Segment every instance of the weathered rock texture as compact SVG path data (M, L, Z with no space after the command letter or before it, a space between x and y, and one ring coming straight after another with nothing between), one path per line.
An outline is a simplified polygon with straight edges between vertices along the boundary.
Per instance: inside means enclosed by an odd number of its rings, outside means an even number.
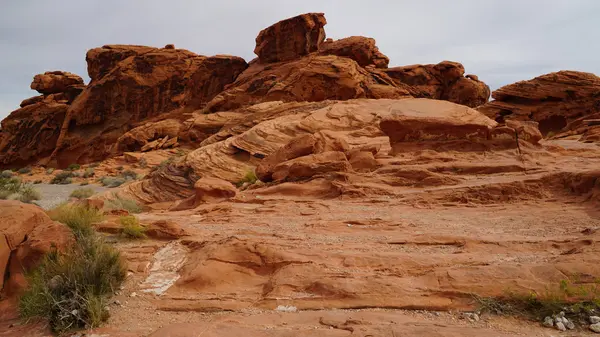
M487 102L490 95L490 89L486 84L480 81L477 76L473 75L464 76L465 70L462 64L455 62L445 61L438 64L422 65L414 65L385 69L384 72L388 75L396 82L411 86L417 91L415 97L445 100L471 107L476 107Z
M389 58L378 50L375 39L358 36L354 36L334 41L329 39L322 44L319 49L319 53L323 55L333 55L350 58L357 62L361 67L374 66L378 68L387 68L389 63Z
M9 297L21 291L26 284L24 275L26 271L35 266L46 253L50 252L52 248L63 249L73 240L73 236L69 228L59 223L52 221L41 208L16 201L0 201L0 292L4 295Z
M207 111L226 111L263 102L274 101L282 101L286 102L299 101L346 100L356 98L397 98L410 96L410 87L403 85L395 85L391 79L378 76L361 67L351 59L331 55L327 56L312 55L290 62L267 65L258 63L252 65L226 90L213 99L207 106Z
M409 98L397 100L385 99L359 99L339 102L303 103L304 109L299 109L298 103L260 104L269 118L248 129L240 128L217 141L205 145L172 164L152 174L149 179L130 184L122 191L127 197L134 198L146 203L184 199L194 195L194 182L202 177L214 177L234 183L239 182L246 173L256 168L256 174L261 180L268 181L300 180L327 173L350 171L352 166L347 159L346 153L366 151L372 154L377 153L381 141L389 143L396 152L400 152L403 147L416 145L422 147L443 145L442 150L478 151L486 149L491 137L491 130L498 124L475 110L449 102L434 100ZM363 156L365 167L355 158L355 164L359 170L376 168L378 164ZM514 148L515 129L506 128L512 133L508 139ZM369 146L370 140L376 139L375 143ZM279 106L295 108L287 110ZM267 111L279 111L277 115ZM330 153L320 157L319 153Z
M70 86L84 86L84 80L79 76L68 72L58 71L54 71L52 72L46 72L43 74L36 75L31 85L31 89L37 91L42 94L46 95L60 93L67 91Z
M477 109L489 117L501 122L508 120L534 121L539 123L539 128L543 135L574 130L579 134L587 132L587 127L583 121L587 119L600 118L600 78L590 73L570 71L562 71L554 73L546 74L527 81L523 81L502 87L494 92L492 96L494 100Z
M260 61L265 63L287 61L293 60L318 50L320 45L325 39L325 32L324 27L327 23L323 13L310 13L283 20L261 31L256 39L256 47L254 51L258 56Z

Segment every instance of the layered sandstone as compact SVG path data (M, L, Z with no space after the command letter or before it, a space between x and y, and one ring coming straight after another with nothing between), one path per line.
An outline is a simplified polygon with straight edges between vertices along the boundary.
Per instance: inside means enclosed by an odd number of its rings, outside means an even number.
M479 111L500 122L508 120L533 121L538 122L540 131L546 136L562 132L567 132L571 130L577 130L577 134L587 133L588 127L583 121L600 117L600 77L593 74L573 71L561 71L540 76L530 80L517 82L503 87L493 92L492 96L494 100L479 108Z
M421 65L415 65L391 68L382 70L396 82L413 87L417 92L415 97L445 100L471 107L475 107L484 104L488 101L490 94L490 88L475 75L468 75L464 76L465 70L462 64L456 62L446 61L437 64Z

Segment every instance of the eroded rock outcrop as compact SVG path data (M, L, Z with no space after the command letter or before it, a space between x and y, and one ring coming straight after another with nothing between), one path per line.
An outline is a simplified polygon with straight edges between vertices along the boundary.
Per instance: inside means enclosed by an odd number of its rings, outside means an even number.
M68 88L72 86L84 86L84 80L79 76L72 73L60 71L53 71L51 72L46 72L43 74L39 74L35 76L31 85L31 89L37 91L42 94L46 95L66 92Z
M302 101L345 100L357 98L393 98L410 97L410 89L405 86L395 86L391 80L387 83L363 68L351 59L332 55L326 56L311 55L294 61L267 65L258 63L252 65L226 90L217 96L207 105L206 110L211 112L231 110L259 103L273 101L282 101L287 102Z
M493 92L492 96L494 100L477 109L489 117L501 123L508 120L533 121L538 122L541 133L546 136L550 133L554 134L572 130L577 130L578 135L587 132L588 127L583 120L600 117L600 78L590 73L570 71L562 71L554 73L546 74L527 81L522 81L505 86Z
M465 70L462 64L456 62L446 61L437 64L421 65L415 65L391 68L382 70L396 82L411 86L417 91L414 97L435 99L442 100L446 100L471 107L476 107L487 102L490 95L490 89L486 84L480 81L477 76L473 75L464 76Z
M319 49L319 54L326 55L333 55L350 58L358 63L361 67L374 66L377 68L387 68L389 63L389 58L378 50L375 39L359 36L350 37L334 41L329 39L322 44Z
M185 106L198 108L220 92L225 85L233 81L246 67L245 61L241 58L226 56L205 57L180 49L151 49L136 47L128 51L122 46L116 46L117 51L113 52L114 46L106 46L98 50L91 50L88 54L89 72L93 80L87 88L69 108L53 158L59 167L75 162L91 162L104 158L112 152L119 138L136 123ZM115 66L109 72L105 72L111 64Z
M169 45L164 48L127 45L108 45L88 51L86 58L91 83L85 88L80 77L66 72L50 72L36 76L32 87L45 94L22 101L23 111L16 110L3 124L0 146L0 165L13 167L36 164L64 167L74 163L90 163L128 151L150 150L184 143L195 146L213 143L244 131L265 118L260 115L255 118L244 116L253 112L251 107L260 103L283 102L321 102L329 100L347 100L359 98L394 99L413 97L426 97L449 100L474 107L487 99L487 86L474 76L463 77L464 69L459 63L445 62L435 65L386 69L390 60L379 51L374 39L355 36L334 41L325 39L325 16L320 13L309 13L281 21L261 31L256 40L256 58L248 65L242 58L221 55L206 57ZM215 116L203 117L201 113L220 112ZM38 148L32 144L44 144Z
M64 120L69 106L85 88L82 78L74 74L60 71L53 71L35 76L31 85L32 89L39 91L42 95L26 99L20 104L21 108L14 111L5 119L1 122L2 136L0 140L0 166L13 167L21 167L44 158L48 158L55 149Z
M10 297L23 289L26 284L24 275L26 271L35 266L45 254L54 249L64 249L74 239L71 230L62 224L52 221L40 207L15 201L0 201L0 276L0 290L2 294Z
M281 21L261 31L256 39L256 47L254 51L261 62L266 63L286 61L290 61L309 54L318 50L320 45L325 39L325 32L324 27L327 23L323 13L308 13Z

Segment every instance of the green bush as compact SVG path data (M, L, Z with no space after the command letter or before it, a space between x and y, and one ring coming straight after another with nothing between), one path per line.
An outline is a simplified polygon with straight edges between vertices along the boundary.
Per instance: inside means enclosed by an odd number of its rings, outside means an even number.
M46 170L46 174L48 175L51 175L55 170L54 168L49 168Z
M92 188L81 188L74 190L70 195L70 197L80 199L85 199L90 197L96 193Z
M85 236L93 233L93 229L92 224L103 221L104 217L102 211L81 205L63 204L48 212L51 219L62 223L68 226L77 236Z
M60 333L79 328L95 328L108 319L109 314L105 307L109 304L110 296L119 288L126 276L126 269L118 251L106 243L96 234L85 236L79 236L75 245L64 252L53 251L46 255L38 267L28 273L27 277L29 288L21 297L19 303L19 311L22 318L27 319L42 317L47 319L53 331Z
M9 199L10 196L14 194L15 193L7 190L0 190L0 200L5 200Z
M138 219L134 216L121 216L120 219L120 223L122 226L122 234L126 237L132 239L142 239L146 237L145 233L146 229L140 225Z
M20 174L26 174L31 173L32 169L29 167L25 167L18 170L19 175Z
M71 171L75 171L80 169L82 167L78 164L70 164L67 169L67 170Z
M112 210L126 210L130 213L135 214L142 212L142 208L135 200L125 199L120 197L113 193L113 198L105 201L104 208L109 211Z
M16 177L12 178L0 178L0 190L5 191L9 191L13 193L16 193L20 191L22 187L22 183L20 179Z
M95 175L95 171L94 168L88 168L84 171L83 176L83 178L89 178L94 176Z
M566 312L568 317L578 319L587 320L590 312L595 312L600 311L600 279L593 282L573 282L569 280L561 280L558 286L547 288L545 292L541 293L527 293L507 292L506 295L496 298L487 298L475 297L480 306L480 310L495 314L517 316L532 319L541 320L545 317L557 314L562 311Z
M5 170L0 173L0 178L11 178L13 176L13 172L9 170Z
M39 200L41 199L41 195L40 194L32 185L28 184L24 184L19 192L19 196L18 200L25 203L30 203L35 200Z
M71 177L73 176L73 173L68 171L64 171L55 175L53 179L52 179L50 183L53 184L70 184L72 181Z
M126 182L126 179L122 177L102 177L99 181L103 186L111 188L118 187L122 185L122 184Z
M248 170L245 175L236 185L239 187L240 187L246 183L251 184L251 185L256 183L259 180L254 170Z
M137 173L131 170L126 170L121 172L121 177L125 178L127 180L136 180L138 176Z

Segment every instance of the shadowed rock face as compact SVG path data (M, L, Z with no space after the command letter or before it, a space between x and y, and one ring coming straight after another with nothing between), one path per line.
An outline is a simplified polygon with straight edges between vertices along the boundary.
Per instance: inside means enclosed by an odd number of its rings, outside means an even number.
M61 72L48 73L36 76L31 86L43 92L55 94L31 98L23 102L23 108L12 113L3 123L3 138L0 144L0 164L16 166L39 162L64 167L76 162L85 163L100 160L115 153L117 139L139 122L185 107L192 110L200 108L232 82L247 66L245 61L239 57L225 56L204 57L185 50L116 45L93 49L87 53L88 71L93 81L84 89L78 76ZM72 87L81 88L76 93ZM56 93L59 89L66 92Z
M584 124L583 120L600 118L600 78L590 73L571 71L561 71L554 73L546 74L527 81L522 81L502 87L492 94L494 100L477 109L490 117L500 122L507 120L535 121L539 123L539 130L546 136L550 133L555 133L573 131L577 134L588 133L596 133Z

